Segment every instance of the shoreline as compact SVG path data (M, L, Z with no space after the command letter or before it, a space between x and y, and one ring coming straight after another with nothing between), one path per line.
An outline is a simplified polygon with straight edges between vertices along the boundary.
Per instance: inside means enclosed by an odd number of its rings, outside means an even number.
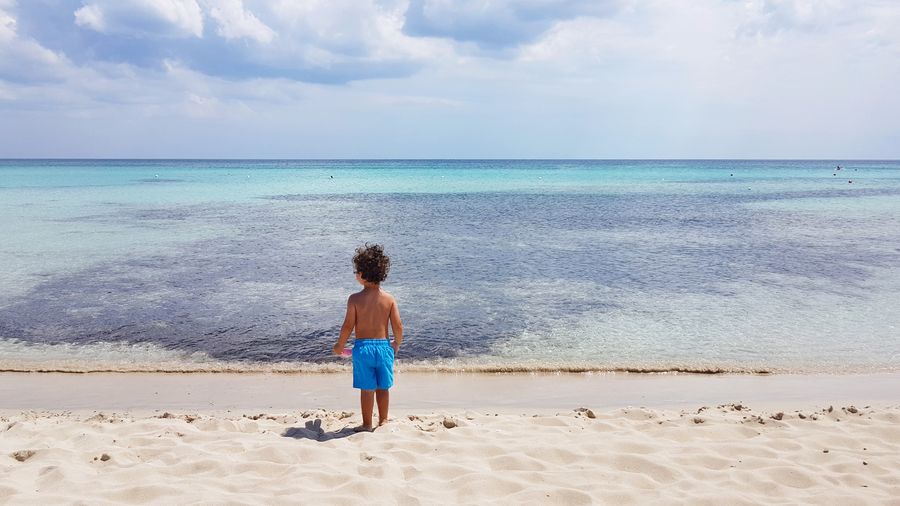
M599 409L639 406L667 408L736 402L770 405L802 403L808 405L848 402L897 403L900 390L900 373L848 374L726 374L716 375L673 373L661 374L607 373L484 373L404 372L397 372L391 407L404 410L429 409L453 409L534 410L571 409L583 406ZM277 373L33 373L0 373L0 412L31 410L81 411L88 410L154 410L179 409L212 411L254 409L359 409L350 373L283 374Z
M482 374L614 374L622 373L639 374L754 375L787 374L832 374L819 371L766 369L692 368L688 367L610 367L572 366L565 367L549 366L544 367L509 365L484 366L476 365L446 366L422 365L424 366L398 367L397 371L413 373ZM84 374L112 373L125 374L139 373L166 374L331 374L351 372L352 367L344 365L322 364L309 363L298 367L286 368L263 366L244 369L225 365L213 368L174 368L168 369L140 368L130 369L100 368L86 369L42 368L38 367L28 368L0 368L0 374L9 373L39 373ZM870 374L852 370L845 372L838 372L834 374Z

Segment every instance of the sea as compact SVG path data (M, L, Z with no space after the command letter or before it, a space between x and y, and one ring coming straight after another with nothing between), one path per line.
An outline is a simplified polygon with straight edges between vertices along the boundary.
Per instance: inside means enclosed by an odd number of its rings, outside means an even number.
M393 264L383 287L397 298L406 332L397 363L400 371L531 372L866 373L900 371L900 161L811 160L0 160L0 371L313 372L347 370L347 360L332 355L349 294L359 290L350 261L356 248L369 242L383 245Z

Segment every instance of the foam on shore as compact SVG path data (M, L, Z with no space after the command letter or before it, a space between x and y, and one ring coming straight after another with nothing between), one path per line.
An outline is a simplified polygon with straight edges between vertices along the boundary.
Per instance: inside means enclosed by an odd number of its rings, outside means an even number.
M14 339L0 339L0 372L85 373L232 373L269 373L284 374L349 372L350 366L346 359L326 359L321 362L263 362L218 360L204 353L173 350L151 343L101 342L86 344L59 343L55 344L30 343ZM897 368L849 363L840 366L805 364L781 365L708 361L685 362L670 360L653 360L622 362L606 362L599 360L564 361L560 360L537 361L529 358L478 356L434 359L397 359L397 371L413 372L482 373L633 373L754 374L787 373L835 373L848 374L898 372Z

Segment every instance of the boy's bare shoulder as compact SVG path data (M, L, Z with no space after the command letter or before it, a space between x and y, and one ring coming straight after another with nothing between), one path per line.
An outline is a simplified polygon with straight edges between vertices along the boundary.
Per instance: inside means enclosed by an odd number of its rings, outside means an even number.
M383 290L380 292L382 293L382 297L389 301L393 303L396 303L396 299L388 292Z

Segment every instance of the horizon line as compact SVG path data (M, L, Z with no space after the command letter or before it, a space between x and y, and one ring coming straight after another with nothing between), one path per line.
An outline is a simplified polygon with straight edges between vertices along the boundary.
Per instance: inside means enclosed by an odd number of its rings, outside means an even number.
M339 161L357 162L364 161L570 161L574 162L583 161L764 161L819 161L823 162L830 161L893 162L900 162L900 158L211 158L147 158L137 157L133 158L111 157L61 157L57 158L35 157L18 157L6 158L0 157L0 161L291 161L306 162Z

